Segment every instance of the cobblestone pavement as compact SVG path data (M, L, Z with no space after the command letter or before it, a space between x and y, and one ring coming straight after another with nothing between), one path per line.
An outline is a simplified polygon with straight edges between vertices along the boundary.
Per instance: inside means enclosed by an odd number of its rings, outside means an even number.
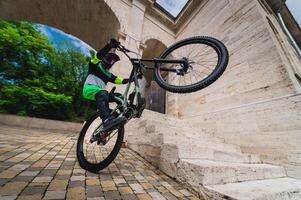
M132 151L128 149L122 149L116 160L106 169L97 174L93 174L81 169L76 160L75 148L77 135L69 133L62 133L51 131L4 126L0 126L0 200L21 199L35 200L36 199L84 199L93 200L116 199L139 199L143 200L154 199L158 200L163 199L198 199L182 186L177 183L152 166Z

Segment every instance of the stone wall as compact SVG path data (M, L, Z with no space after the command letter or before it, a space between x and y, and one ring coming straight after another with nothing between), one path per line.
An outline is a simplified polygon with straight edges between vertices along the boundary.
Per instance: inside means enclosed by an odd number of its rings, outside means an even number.
M169 115L176 115L183 119L193 122L202 131L223 138L229 143L240 145L245 152L259 154L264 161L288 165L290 175L301 177L300 163L300 154L301 126L300 85L293 75L293 67L300 66L300 61L296 63L289 62L283 55L287 55L280 46L278 36L284 40L280 29L277 37L270 26L263 8L257 1L244 0L240 1L230 0L209 0L204 3L178 34L177 40L196 35L207 35L215 37L224 42L228 48L230 56L230 61L227 69L222 77L212 85L196 93L184 95L172 95L174 106L170 105L168 111Z
M0 124L2 124L12 126L17 126L29 128L34 128L50 130L56 130L70 132L74 132L78 133L80 132L83 125L82 123L76 123L63 121L44 119L41 118L25 117L13 115L0 114Z
M215 37L224 42L228 48L230 57L228 68L220 79L209 87L199 92L187 95L181 95L178 102L180 108L179 115L185 117L193 116L197 114L210 112L221 109L264 100L288 94L294 94L296 91L278 51L264 18L259 11L256 1L243 0L238 2L222 0L221 1L209 0L202 8L189 24L183 30L178 37L177 40L191 36L198 35L207 35ZM188 107L187 102L193 102Z

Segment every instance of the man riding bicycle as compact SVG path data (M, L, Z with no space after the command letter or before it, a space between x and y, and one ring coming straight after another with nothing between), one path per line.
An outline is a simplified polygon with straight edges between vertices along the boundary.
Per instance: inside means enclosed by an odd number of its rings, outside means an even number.
M129 82L129 79L125 79L119 76L116 76L109 71L114 64L116 62L120 60L119 56L117 54L113 53L120 44L116 39L111 39L101 50L96 53L93 50L93 55L89 62L89 66L88 75L85 81L83 91L83 97L86 99L96 101L97 108L99 111L100 118L102 119L103 125L103 131L107 131L113 128L118 125L123 123L126 121L125 117L118 117L116 118L110 114L109 103L109 93L105 89L106 84L109 82L116 84L125 84Z

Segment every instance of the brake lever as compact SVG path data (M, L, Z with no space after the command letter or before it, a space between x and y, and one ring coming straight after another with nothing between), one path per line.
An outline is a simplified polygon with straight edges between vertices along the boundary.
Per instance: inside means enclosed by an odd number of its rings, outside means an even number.
M132 52L130 50L126 48L122 45L120 43L118 50L126 52Z
M109 94L111 95L114 94L114 93L116 89L115 85L110 92Z

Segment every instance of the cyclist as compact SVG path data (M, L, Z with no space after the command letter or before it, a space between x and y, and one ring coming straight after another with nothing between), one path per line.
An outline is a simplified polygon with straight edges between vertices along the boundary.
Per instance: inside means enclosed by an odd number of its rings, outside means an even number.
M83 98L90 100L95 100L100 117L103 123L103 131L107 131L126 121L125 117L118 117L116 118L110 114L109 103L109 93L105 89L106 83L111 82L117 84L126 84L129 80L123 78L119 76L116 76L109 71L114 64L116 62L120 60L119 56L117 54L113 53L120 44L116 39L110 39L108 43L99 51L97 53L93 51L91 52L93 55L89 62L89 66L88 75L85 81L83 91Z

